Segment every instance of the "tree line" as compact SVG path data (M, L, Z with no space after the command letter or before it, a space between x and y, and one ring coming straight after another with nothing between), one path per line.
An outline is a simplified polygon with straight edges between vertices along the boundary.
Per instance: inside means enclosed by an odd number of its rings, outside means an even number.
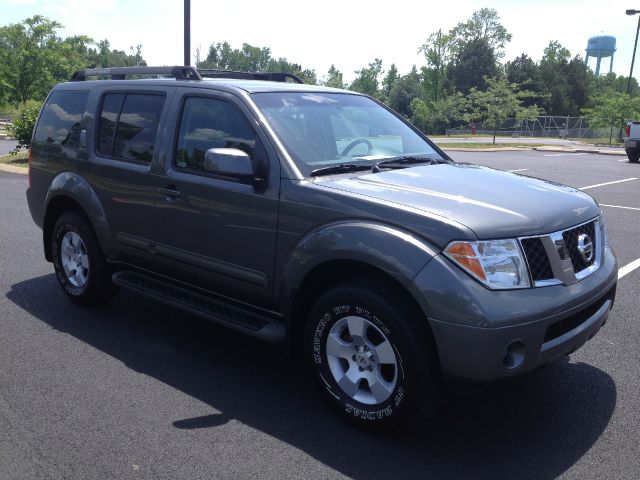
M579 55L574 55L557 41L551 40L537 63L526 52L512 60L504 61L505 49L512 36L502 24L496 9L482 8L446 32L438 30L426 36L426 42L417 48L424 56L424 65L414 65L408 73L401 73L393 62L385 71L382 59L377 58L355 72L354 80L346 83L343 73L333 64L322 77L313 70L289 61L285 57L275 58L268 47L258 47L246 44L234 49L228 42L212 43L206 52L196 51L196 67L201 68L248 71L285 72L298 75L307 83L347 89L367 94L388 105L427 133L443 133L446 128L483 122L495 128L507 118L531 119L540 115L575 116L585 115L593 128L621 127L624 120L640 116L640 88L633 77L627 94L627 77L612 74L596 77ZM74 71L83 68L146 65L140 45L130 47L128 52L112 49L108 40L95 41L87 36L59 37L58 32L63 25L37 14L19 23L0 27L0 104L26 105L30 101L41 102L55 83L68 80Z

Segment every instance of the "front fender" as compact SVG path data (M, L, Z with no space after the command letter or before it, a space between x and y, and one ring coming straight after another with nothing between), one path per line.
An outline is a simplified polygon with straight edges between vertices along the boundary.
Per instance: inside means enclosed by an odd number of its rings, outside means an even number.
M65 197L72 200L80 206L88 218L92 226L104 253L109 257L114 257L116 254L115 246L112 241L108 224L105 212L97 195L86 179L79 174L67 171L59 173L52 181L46 195L45 204L45 208L46 216L50 215L49 208L51 204L62 197ZM45 226L48 220L45 216Z
M306 275L316 267L326 262L341 260L357 261L380 269L404 286L408 286L419 272L438 252L436 248L415 235L400 229L380 223L365 221L329 223L314 230L301 239L292 250L283 267L283 292L287 297L300 286Z

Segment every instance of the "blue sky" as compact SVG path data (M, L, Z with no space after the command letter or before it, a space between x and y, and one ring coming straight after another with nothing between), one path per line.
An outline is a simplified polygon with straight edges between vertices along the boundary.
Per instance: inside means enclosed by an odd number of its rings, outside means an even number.
M624 3L588 0L485 1L457 0L453 2L426 2L418 0L379 1L375 0L326 0L314 3L287 0L219 2L192 0L192 50L199 45L205 57L209 44L226 40L238 49L244 41L256 46L268 46L276 57L283 56L308 68L315 68L319 76L323 76L333 62L345 75L346 80L353 78L353 71L366 65L376 57L382 58L385 69L394 61L402 73L407 72L413 64L424 65L424 58L416 52L431 32L441 28L445 31L483 7L495 8L499 13L502 23L514 36L506 51L505 61L525 52L538 61L550 39L558 40L574 54L584 54L588 38L603 32L617 37L617 50L613 66L615 73L628 75L638 18L625 16L625 9L635 7ZM143 55L150 65L183 64L182 32L183 0L0 0L0 25L17 22L36 14L41 14L64 24L62 35L85 34L97 40L108 38L115 49L128 50L131 45L143 44ZM640 64L636 63L635 73L640 73Z

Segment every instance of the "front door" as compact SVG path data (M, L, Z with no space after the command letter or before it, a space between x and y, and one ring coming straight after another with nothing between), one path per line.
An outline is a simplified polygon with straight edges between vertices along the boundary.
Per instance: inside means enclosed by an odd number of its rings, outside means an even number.
M177 106L181 112L177 121L163 176L158 177L156 205L156 235L154 248L156 260L164 272L180 280L228 297L266 307L270 306L276 244L279 185L279 165L273 152L269 152L268 141L245 106L233 96L222 93L208 96L185 94ZM246 152L254 160L259 157L269 163L269 173L266 183L255 187L236 179L212 175L204 169L204 155L209 148L237 148Z

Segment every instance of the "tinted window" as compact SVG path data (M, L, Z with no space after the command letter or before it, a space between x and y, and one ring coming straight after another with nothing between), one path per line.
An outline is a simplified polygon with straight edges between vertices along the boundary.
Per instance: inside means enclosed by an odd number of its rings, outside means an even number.
M78 147L79 136L81 127L80 124L84 111L89 92L83 91L59 91L52 92L43 110L37 126L35 137L35 141L71 147Z
M124 94L108 94L104 97L100 121L98 139L98 152L108 155L111 155L113 150L113 143L115 139L116 126L118 117L122 104L124 98Z
M150 163L152 159L155 141L158 129L159 119L164 101L164 96L145 94L108 94L104 97L102 110L100 116L100 123L98 131L98 149L100 153L113 157Z
M187 99L184 104L176 150L176 167L202 171L204 158L206 151L211 148L237 148L245 152L253 159L256 142L256 134L242 113L229 103L219 100L193 97Z

